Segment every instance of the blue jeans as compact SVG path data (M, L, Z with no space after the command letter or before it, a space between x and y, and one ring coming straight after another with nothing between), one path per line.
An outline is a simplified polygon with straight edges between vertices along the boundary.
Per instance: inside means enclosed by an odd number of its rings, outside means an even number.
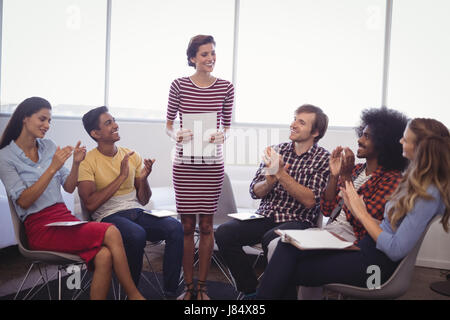
M108 222L114 224L120 231L123 241L132 278L137 286L139 281L140 275L142 270L144 250L147 240L153 242L163 240L165 241L165 248L163 266L164 289L167 294L174 294L177 289L180 275L184 244L183 238L184 236L182 225L179 221L171 217L160 218L144 213L143 209L137 208L117 212L102 219L102 222Z
M375 265L379 267L381 271L381 284L387 281L393 273L399 262L393 262L381 251L376 248L376 244L370 236L366 235L357 245L361 251L339 250L301 250L290 244L279 242L269 263L265 271L260 285L257 291L257 299L283 299L297 285L312 287L316 287L331 283L341 283L366 288L369 275L366 268L371 265Z
M244 246L261 243L266 256L267 254L267 248L270 242L279 236L275 232L276 229L306 229L312 227L312 223L296 221L281 223L275 223L272 218L259 219L243 221L233 219L219 226L215 233L215 240L219 249L220 254L230 270L236 282L237 289L245 294L254 293L258 285L258 281L253 269L251 263L243 249Z

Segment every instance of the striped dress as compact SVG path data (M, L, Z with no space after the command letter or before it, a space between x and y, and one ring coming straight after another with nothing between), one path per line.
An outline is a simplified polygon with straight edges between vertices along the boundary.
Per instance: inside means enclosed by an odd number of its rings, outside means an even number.
M219 198L224 177L224 162L221 144L217 145L217 152L215 157L204 158L200 157L183 157L182 143L177 143L175 156L173 160L173 181L176 197L177 213L182 214L214 214L217 209L217 203ZM234 96L234 87L229 81L218 79L208 87L197 87L188 76L173 81L170 89L167 115L167 119L174 122L179 112L181 128L183 124L183 114L192 113L217 113L217 129L230 126Z

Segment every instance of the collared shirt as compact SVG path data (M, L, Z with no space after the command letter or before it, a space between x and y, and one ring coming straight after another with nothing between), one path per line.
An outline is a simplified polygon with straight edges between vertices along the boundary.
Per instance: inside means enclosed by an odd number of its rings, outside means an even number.
M379 166L372 174L370 179L360 187L357 191L358 194L363 195L363 197L368 213L374 218L381 221L383 218L384 209L388 196L394 192L398 185L401 179L401 172L398 170L394 170L386 171L383 167ZM358 242L367 232L361 223L355 218L344 204L343 209L346 215L347 220L352 226ZM333 209L337 206L341 199L338 192L334 200L326 201L323 193L320 201L321 209L323 215L328 216L332 213ZM357 164L352 171L352 180L354 180L358 177L362 170L366 170L366 163L362 164ZM342 181L338 181L337 190L339 190L342 185Z
M48 139L37 139L39 160L36 163L27 157L21 148L16 145L13 141L7 146L0 150L0 177L5 187L8 196L12 201L21 220L24 221L27 216L33 213L37 213L43 209L58 203L64 202L60 189L70 172L64 165L53 177L46 189L38 199L27 209L25 209L16 204L16 200L19 198L23 191L32 186L42 175L47 170L51 163L56 149L54 142Z
M314 194L316 205L311 208L307 208L288 193L278 181L273 188L266 196L262 198L260 205L256 213L268 217L272 217L276 223L292 221L296 221L307 222L315 224L320 210L320 195L326 186L329 173L329 152L323 148L315 144L306 152L300 155L296 155L294 142L286 142L273 147L282 157L285 164L291 164L287 171L290 176L303 186L310 189ZM256 183L265 180L264 170L264 163L261 163L250 186L250 193L253 199L258 199L253 189Z
M376 244L377 249L382 251L393 261L398 261L405 257L411 251L425 231L428 224L436 215L443 215L446 208L440 192L435 185L430 185L427 189L426 193L430 196L430 200L423 197L419 197L415 200L413 208L405 215L394 231L389 221L388 212L395 202L389 201L386 205L383 222L382 220L380 227L383 231L378 236Z

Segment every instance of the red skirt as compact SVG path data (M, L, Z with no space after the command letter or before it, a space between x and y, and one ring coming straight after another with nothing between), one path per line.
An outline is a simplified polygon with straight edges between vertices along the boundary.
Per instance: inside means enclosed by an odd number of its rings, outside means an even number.
M88 266L91 261L96 255L101 248L106 230L112 225L110 223L90 222L78 225L70 226L46 226L47 224L55 222L79 221L67 208L64 203L57 203L38 212L30 215L25 219L24 225L30 250L40 250L53 251L78 255L85 261Z

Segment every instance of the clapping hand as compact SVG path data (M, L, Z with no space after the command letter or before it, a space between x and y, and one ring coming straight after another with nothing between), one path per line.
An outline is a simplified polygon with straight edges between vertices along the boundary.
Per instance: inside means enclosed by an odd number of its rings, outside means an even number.
M153 159L144 159L144 166L141 172L141 176L146 179L150 174L152 171L152 167L154 163L157 160Z
M84 159L86 155L86 146L79 146L81 145L81 141L78 141L78 142L73 150L73 161L76 165L77 164L81 163Z
M69 146L67 146L63 148L62 149L58 146L52 159L50 166L51 167L56 171L58 171L64 164L71 155L72 155L73 147Z
M343 197L345 204L355 218L359 220L364 213L367 212L365 202L364 204L363 196L358 194L356 190L353 185L353 183L349 181L345 181L345 188L341 188L341 193Z
M330 171L331 175L337 177L340 175L342 164L342 156L343 148L339 145L331 154L329 163L330 167Z
M341 169L340 173L342 177L345 181L351 181L351 177L353 169L355 165L355 158L354 154L350 148L347 147L343 149L343 153L342 160Z
M289 164L285 164L281 155L275 151L272 147L267 147L264 152L263 159L263 161L265 165L265 169L264 173L268 179L278 179L277 176L278 175L283 171L281 170L288 170L290 166Z
M133 155L135 151L131 151L125 155L121 162L120 170L120 174L119 175L123 177L125 179L128 177L129 173L129 157Z

